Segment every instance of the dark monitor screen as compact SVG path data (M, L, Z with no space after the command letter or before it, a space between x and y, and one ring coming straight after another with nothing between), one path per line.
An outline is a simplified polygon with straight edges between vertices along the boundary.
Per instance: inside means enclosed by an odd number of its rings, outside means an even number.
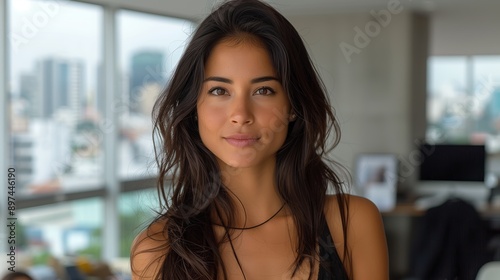
M421 157L420 168L420 175L419 177L421 181L447 181L470 182L483 182L485 176L486 154L485 145L450 145L440 144L436 145L426 144L420 146Z

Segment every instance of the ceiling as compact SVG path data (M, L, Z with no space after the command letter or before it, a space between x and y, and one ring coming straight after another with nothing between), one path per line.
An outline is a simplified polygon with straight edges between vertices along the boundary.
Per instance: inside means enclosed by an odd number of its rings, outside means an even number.
M407 8L415 10L420 10L432 12L441 10L456 9L465 9L474 8L480 6L491 6L500 7L500 1L496 0L305 0L269 0L266 2L275 3L284 13L293 14L315 14L334 13L357 12L368 12L372 9L387 9L389 4L400 4L403 8Z
M481 9L490 10L495 9L500 11L500 1L496 0L264 0L270 3L285 15L312 15L359 12L369 12L373 9L386 9L389 3L399 3L402 7L407 9L431 12L437 12L449 10L474 10ZM203 18L221 0L75 0L80 1L101 4L105 4L122 8L126 8L186 18L195 19Z

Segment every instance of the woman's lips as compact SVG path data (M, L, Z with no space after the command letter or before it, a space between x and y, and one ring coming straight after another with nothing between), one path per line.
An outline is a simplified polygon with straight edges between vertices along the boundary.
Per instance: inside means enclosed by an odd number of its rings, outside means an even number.
M236 147L245 147L253 145L259 140L258 138L247 136L232 136L223 138L230 144Z

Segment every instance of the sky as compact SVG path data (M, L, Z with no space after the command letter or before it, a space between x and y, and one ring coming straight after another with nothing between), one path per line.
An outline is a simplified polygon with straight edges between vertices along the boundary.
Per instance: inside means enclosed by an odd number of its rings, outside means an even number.
M18 76L22 73L32 73L36 61L44 57L57 57L83 60L86 65L87 88L95 88L96 68L102 58L103 32L103 10L101 6L83 3L62 1L16 0L8 0L9 33L10 45L10 85L14 92L18 92L19 84ZM171 63L178 60L183 50L183 46L192 31L194 25L189 21L123 10L119 10L116 17L117 29L117 35L118 59L121 69L128 69L130 65L130 58L133 53L141 49L156 50L162 51Z

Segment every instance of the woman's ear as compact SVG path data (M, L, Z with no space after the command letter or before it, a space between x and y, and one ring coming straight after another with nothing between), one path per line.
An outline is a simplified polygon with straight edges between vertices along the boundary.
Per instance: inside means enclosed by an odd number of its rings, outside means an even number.
M295 120L296 118L296 114L292 112L291 112L289 116L289 121L291 122Z

